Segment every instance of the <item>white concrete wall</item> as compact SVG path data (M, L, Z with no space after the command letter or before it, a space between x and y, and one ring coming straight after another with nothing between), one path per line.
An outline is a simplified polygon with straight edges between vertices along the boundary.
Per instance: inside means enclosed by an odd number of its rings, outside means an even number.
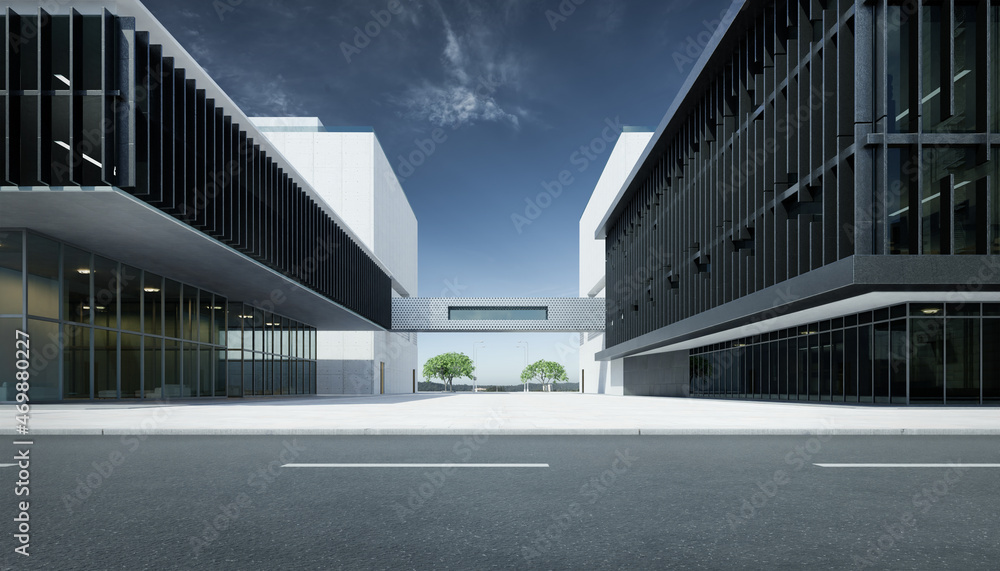
M614 147L579 223L580 257L579 291L581 297L585 296L604 279L605 272L605 248L604 240L595 240L594 235L598 225L626 180L652 136L652 132L622 132Z
M598 225L626 180L652 136L652 132L622 132L612 151L579 223L579 297L605 297L605 241L595 239L594 235ZM612 363L596 361L595 354L604 349L604 333L580 345L579 368L585 372L584 393L623 394L623 368L620 362L616 370Z
M417 222L404 192L373 132L347 132L325 131L319 118L252 118L253 123L262 129L270 142L336 212L359 238L392 273L394 281L408 296L416 296L418 287L417 258ZM320 331L317 338L318 390L319 394L378 394L380 363L385 362L385 393L408 393L412 391L412 372L417 366L416 335L401 335L387 332L338 332ZM289 128L302 130L273 131L267 128Z
M407 297L417 297L418 276L417 221L404 192L389 162L377 140L373 136L374 170L374 252L391 270L395 279Z

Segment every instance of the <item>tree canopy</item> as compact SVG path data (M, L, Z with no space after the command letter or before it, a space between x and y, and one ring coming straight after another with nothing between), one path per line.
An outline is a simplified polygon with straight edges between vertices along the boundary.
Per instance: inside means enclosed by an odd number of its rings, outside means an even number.
M423 377L428 380L435 379L439 379L443 381L445 385L445 390L452 390L452 379L460 377L466 377L473 380L475 368L470 358L463 353L445 353L431 358L424 364L423 371Z
M557 362L540 360L529 365L522 371L521 378L521 383L527 383L533 380L541 383L545 391L551 383L558 382L564 382L568 380L566 372L563 366Z

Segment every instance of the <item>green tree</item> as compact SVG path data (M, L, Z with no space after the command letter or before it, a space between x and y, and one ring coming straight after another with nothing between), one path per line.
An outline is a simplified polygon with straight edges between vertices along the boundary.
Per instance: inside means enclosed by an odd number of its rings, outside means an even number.
M521 383L527 383L533 380L541 383L544 390L548 390L548 386L552 383L557 382L564 382L568 380L566 372L563 366L557 362L540 360L529 365L522 371L521 378Z
M466 377L473 380L475 368L470 358L462 353L446 353L434 357L430 359L424 364L423 371L424 378L428 380L435 379L439 379L443 381L445 385L445 390L452 390L452 382L453 378Z

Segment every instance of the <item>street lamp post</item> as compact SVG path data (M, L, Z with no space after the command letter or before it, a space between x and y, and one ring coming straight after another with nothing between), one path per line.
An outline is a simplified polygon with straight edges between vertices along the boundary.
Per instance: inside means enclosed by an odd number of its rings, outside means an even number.
M520 341L514 346L522 345L524 346L525 364L526 369L528 365L528 343L524 341ZM524 392L528 392L528 382L524 382Z
M473 350L474 356L473 354L474 365L475 371L473 377L473 392L476 392L477 386L478 370L477 345L482 344L485 349L485 341L478 341L474 343Z

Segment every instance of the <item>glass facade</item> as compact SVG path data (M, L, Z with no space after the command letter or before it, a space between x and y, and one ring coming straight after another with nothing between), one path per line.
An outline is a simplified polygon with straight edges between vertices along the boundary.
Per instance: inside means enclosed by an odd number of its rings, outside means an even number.
M1000 304L960 303L909 303L699 348L691 351L691 396L703 397L897 404L1000 404L1000 357L989 346L1000 332Z
M30 395L33 401L239 396L273 394L312 394L316 393L315 330L303 324L241 304L232 303L222 296L153 274L31 232L0 230L0 333L14 339L14 330L26 328L33 342ZM277 378L266 382L271 389L242 391L242 383L226 383L233 370L241 377L244 364L240 349L245 333L250 341L248 369L256 362L280 364L267 370ZM0 383L0 400L12 400L15 391L9 381ZM0 359L0 370L14 370L4 354ZM241 319L243 315L260 316L258 321ZM227 314L234 307L240 307L237 317ZM229 350L233 339L237 341L236 352Z

